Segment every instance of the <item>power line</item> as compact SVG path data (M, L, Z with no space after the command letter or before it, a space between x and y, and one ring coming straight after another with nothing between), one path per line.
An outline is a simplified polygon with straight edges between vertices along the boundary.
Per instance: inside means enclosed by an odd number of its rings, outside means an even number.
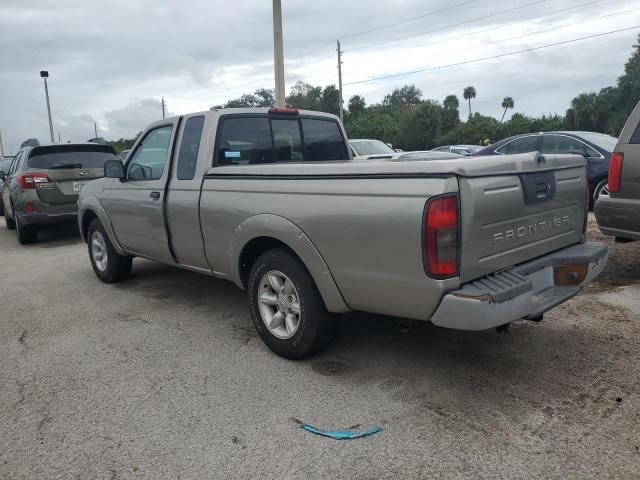
M384 44L396 42L398 41L425 35L431 33L448 29L490 18L523 9L535 5L549 1L550 0L537 0L522 5L504 10L491 14L478 17L462 22L458 22L450 24L433 29L389 40L378 42L368 44L346 50L345 53L364 49Z
M447 42L452 40L456 40L470 36L502 29L547 17L553 15L592 5L603 1L605 0L592 0L587 2L561 9L552 11L544 14L504 24L462 34L415 45L400 49L403 51L410 50L436 44ZM384 52L383 54L388 54L388 52ZM373 56L378 56L381 54L377 54Z
M389 24L383 25L366 30L338 37L342 40L358 36L388 28L419 19L431 16L479 1L480 0L467 0L467 1L448 7L412 17L406 18L406 19ZM292 56L293 59L301 57L314 52L326 46L334 44L334 40L325 42L314 47L299 54Z
M375 77L352 82L345 83L344 86L366 83L374 81L381 80L431 71L469 64L475 63L488 60L501 58L522 53L530 52L556 46L568 44L621 32L640 28L640 25L624 28L587 36L577 38L569 40L520 50L486 57L433 67L428 67L411 71Z

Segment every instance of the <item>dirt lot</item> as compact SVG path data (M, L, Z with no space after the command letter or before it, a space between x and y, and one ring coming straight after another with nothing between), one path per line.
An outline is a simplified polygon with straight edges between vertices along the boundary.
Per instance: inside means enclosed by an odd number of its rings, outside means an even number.
M271 354L255 334L245 306L244 294L230 284L136 259L131 280L111 287L98 282L90 269L86 250L71 228L43 232L40 243L29 247L18 246L14 233L0 227L0 479L72 478L103 479L306 478L558 478L638 478L640 474L640 244L612 245L609 266L600 279L575 299L547 314L543 323L517 322L506 335L447 331L422 322L404 334L393 319L358 314L343 318L336 343L322 355L302 362L289 362ZM357 440L338 442L297 429L291 417L325 428L382 426L381 434ZM592 225L590 236L603 240Z

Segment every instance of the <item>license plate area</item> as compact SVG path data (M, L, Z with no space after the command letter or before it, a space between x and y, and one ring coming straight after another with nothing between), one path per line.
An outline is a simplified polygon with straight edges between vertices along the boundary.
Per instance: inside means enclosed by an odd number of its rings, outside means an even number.
M76 193L80 192L85 184L87 182L73 182L73 191Z

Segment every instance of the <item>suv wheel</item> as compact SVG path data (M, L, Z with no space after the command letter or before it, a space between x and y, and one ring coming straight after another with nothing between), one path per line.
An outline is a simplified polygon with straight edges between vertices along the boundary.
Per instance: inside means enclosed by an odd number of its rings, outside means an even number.
M124 280L129 276L132 266L132 257L119 255L115 249L102 225L98 219L94 219L90 224L87 235L88 243L88 251L92 267L97 277L102 281L106 283L115 283Z
M27 227L22 225L15 215L15 210L13 210L13 214L17 237L19 243L23 245L31 244L37 242L37 230L35 226L31 226Z
M258 334L273 352L283 357L291 359L301 359L320 351L329 344L335 331L336 319L326 308L311 276L299 260L290 253L281 249L273 249L260 256L253 266L249 278L247 290L251 316Z
M4 216L7 229L11 230L15 229L15 222L14 218L16 217L10 218L9 217L9 212L7 211L5 211L5 216Z

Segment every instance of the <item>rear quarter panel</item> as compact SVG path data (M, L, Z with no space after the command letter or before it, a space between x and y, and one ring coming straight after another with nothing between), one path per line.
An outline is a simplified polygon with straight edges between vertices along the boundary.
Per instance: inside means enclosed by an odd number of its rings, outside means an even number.
M328 267L346 304L354 310L428 320L437 307L444 292L459 287L458 279L434 280L427 277L424 271L422 256L422 218L426 200L434 195L458 190L456 177L440 178L314 178L270 179L245 177L227 178L221 177L204 180L201 202L201 220L207 258L218 276L237 278L238 258L228 252L237 251L238 226L257 215L271 214L291 221L313 244Z

